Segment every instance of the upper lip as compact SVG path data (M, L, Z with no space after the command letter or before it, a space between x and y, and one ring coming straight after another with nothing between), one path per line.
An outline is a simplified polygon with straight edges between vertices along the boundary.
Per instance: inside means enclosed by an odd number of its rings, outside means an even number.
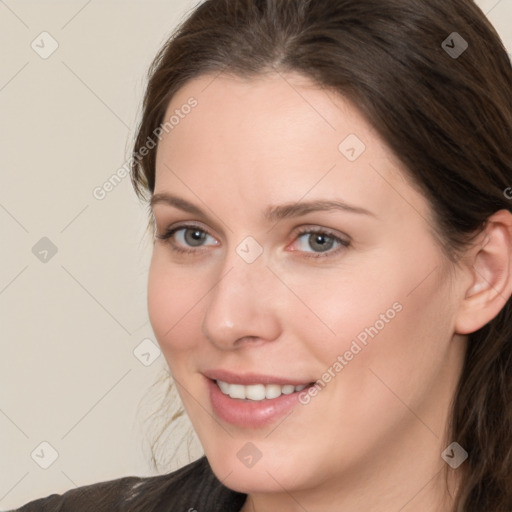
M250 385L253 384L271 384L286 385L288 384L296 386L303 385L307 385L313 381L307 380L300 380L292 378L285 378L276 376L251 373L236 374L227 370L221 369L211 369L202 372L205 377L214 380L218 380L232 384Z

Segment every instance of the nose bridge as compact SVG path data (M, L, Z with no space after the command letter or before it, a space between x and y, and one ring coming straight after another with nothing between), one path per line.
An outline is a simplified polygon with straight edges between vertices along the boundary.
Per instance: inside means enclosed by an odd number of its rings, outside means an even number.
M276 309L272 307L272 296L275 291L272 281L272 274L267 267L261 246L257 247L253 240L244 240L235 248L230 249L218 271L218 277L207 298L202 328L203 335L219 347L226 348L234 347L238 341L247 338L271 340L279 336L279 322Z

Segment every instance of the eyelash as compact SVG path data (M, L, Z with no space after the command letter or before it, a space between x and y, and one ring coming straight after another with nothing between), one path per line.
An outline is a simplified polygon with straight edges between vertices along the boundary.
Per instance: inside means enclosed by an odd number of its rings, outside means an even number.
M305 258L317 258L331 257L337 254L342 250L347 248L350 246L350 242L339 237L329 230L324 228L319 228L315 229L307 227L299 229L295 235L296 239L305 234L315 235L314 234L326 235L335 242L340 244L337 248L323 252L315 253L303 252ZM213 237L208 231L198 225L190 224L185 225L180 225L169 229L160 235L156 235L157 239L168 242L174 252L182 254L187 254L198 255L198 253L203 251L200 248L196 249L185 249L171 240L174 234L181 230L194 229Z

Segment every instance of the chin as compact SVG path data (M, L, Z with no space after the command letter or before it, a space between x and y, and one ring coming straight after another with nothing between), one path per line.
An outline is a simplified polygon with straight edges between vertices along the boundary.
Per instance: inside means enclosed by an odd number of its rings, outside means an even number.
M302 464L296 463L303 458L289 457L290 449L287 458L278 447L274 450L268 445L260 450L256 448L257 441L253 444L249 441L236 440L230 447L214 444L211 450L206 449L205 453L212 469L217 478L225 485L232 490L243 493L272 493L281 492L285 489L296 489L301 486L301 482L311 482L314 474L304 475L302 472L304 468ZM308 464L310 474L312 464Z
M283 488L288 489L297 485L297 478L293 475L290 476L287 472L276 472L266 467L264 463L260 460L256 465L251 468L246 468L241 466L234 468L232 464L225 464L222 460L217 463L209 458L210 464L215 475L225 486L235 491L246 494L255 493L275 493L282 492Z

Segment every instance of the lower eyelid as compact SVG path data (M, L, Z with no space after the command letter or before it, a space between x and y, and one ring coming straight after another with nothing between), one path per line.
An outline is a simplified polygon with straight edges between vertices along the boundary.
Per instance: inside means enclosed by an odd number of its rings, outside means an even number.
M340 240L339 245L328 250L322 252L308 251L301 251L297 250L292 252L300 252L304 258L322 258L335 257L341 252L348 248L350 245L349 243L342 240Z

